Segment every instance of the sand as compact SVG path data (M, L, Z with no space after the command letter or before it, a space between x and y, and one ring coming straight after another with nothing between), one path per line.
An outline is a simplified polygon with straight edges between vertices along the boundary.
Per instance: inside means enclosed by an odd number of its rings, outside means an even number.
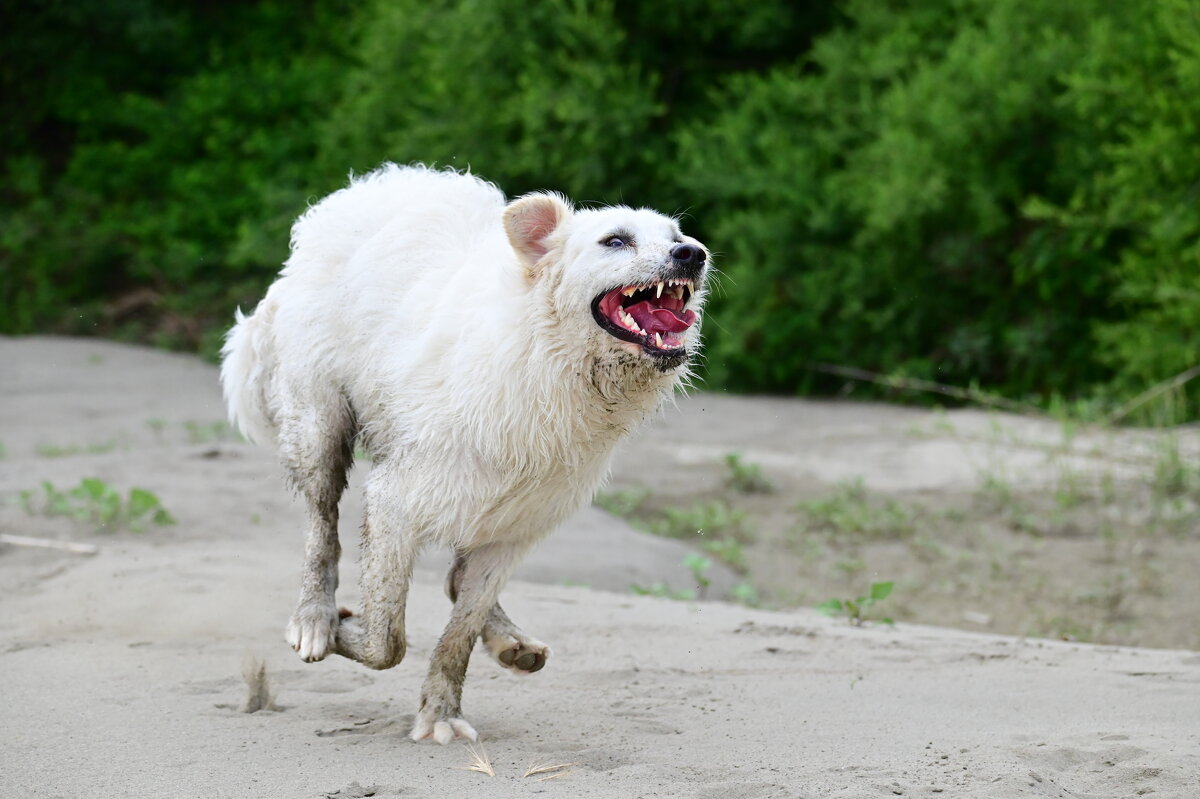
M303 665L281 639L295 597L302 544L301 509L288 493L271 454L225 434L215 368L190 357L86 339L0 339L0 533L98 544L93 556L0 545L0 797L351 797L355 796L772 797L1194 797L1200 795L1200 653L1111 647L990 635L904 624L855 627L805 609L774 613L713 601L680 601L633 595L630 584L689 586L681 543L647 536L592 508L582 512L543 545L504 594L509 614L555 649L547 668L529 678L514 678L477 652L469 672L463 709L480 733L496 777L472 772L467 745L414 744L406 738L421 679L449 606L440 589L446 557L433 552L418 571L409 605L409 658L394 670L375 673L339 658ZM794 473L859 474L864 460L880 464L872 478L908 482L955 479L954 454L872 438L869 432L898 408L700 395L667 412L637 451L623 451L616 468L627 474L653 450L656 465L683 480L691 462L771 437L797 442ZM177 524L116 531L44 512L42 480L64 490L93 475L126 492L133 485L156 493ZM263 661L275 708L241 713L250 691L242 675L248 656ZM354 552L347 547L340 600L354 605ZM714 566L712 595L722 595L738 577ZM342 526L349 545L358 507L352 486ZM573 763L559 771L523 777L529 765Z

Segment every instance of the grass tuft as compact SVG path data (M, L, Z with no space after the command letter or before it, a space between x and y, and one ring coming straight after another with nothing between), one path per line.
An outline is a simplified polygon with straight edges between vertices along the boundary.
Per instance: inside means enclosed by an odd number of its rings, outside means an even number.
M467 748L472 758L472 762L468 765L460 768L464 770L472 771L483 774L490 777L495 777L496 773L483 745L482 742L475 744L468 744Z

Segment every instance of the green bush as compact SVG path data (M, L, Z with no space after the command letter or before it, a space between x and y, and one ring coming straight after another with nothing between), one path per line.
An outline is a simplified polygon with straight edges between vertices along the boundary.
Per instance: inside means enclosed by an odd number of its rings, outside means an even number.
M1196 121L1200 106L1196 13L1185 0L1159 5L1153 15L1133 5L1098 2L1047 4L1025 0L944 0L921 4L858 2L846 3L847 23L819 41L808 58L764 74L732 74L713 93L721 112L708 126L679 130L683 181L702 202L697 213L709 222L711 239L727 252L725 297L710 314L717 319L708 361L713 381L741 389L802 392L836 387L811 369L813 363L830 362L1042 399L1100 390L1109 383L1128 393L1196 363L1198 322Z
M99 329L143 338L153 334L164 345L196 347L207 327L226 324L236 301L255 298L261 291L266 264L274 273L287 252L288 228L309 195L335 187L340 178L320 181L310 166L316 154L315 122L325 115L344 62L330 27L341 2L186 5L169 12L146 3L84 3L74 8L43 2L3 44L31 38L42 69L78 41L90 42L94 25L113 36L108 47L127 47L124 59L98 46L83 61L72 60L47 80L62 93L31 109L24 136L2 162L6 221L0 233L0 292L13 313L0 320L3 332L23 332L48 326L79 333ZM147 46L157 55L145 74L137 68ZM17 120L27 113L5 101L4 116ZM47 141L43 128L57 129L62 141ZM297 24L294 11L303 11L308 24Z
M0 159L0 332L89 331L212 352L235 304L253 305L286 256L289 224L308 203L385 160L469 167L514 194L538 188L560 189L583 203L624 202L687 214L686 227L714 247L724 277L708 318L707 387L790 393L837 391L842 383L812 366L828 362L992 391L1041 403L1081 397L1115 403L1196 364L1200 345L1200 23L1192 0L1144 4L1023 0L850 0L837 4L679 0L668 7L622 0L596 2L276 0L158 3L141 0L36 1L0 31L0 131L7 145ZM1174 419L1200 416L1200 380L1165 396ZM1164 418L1159 402L1141 418Z

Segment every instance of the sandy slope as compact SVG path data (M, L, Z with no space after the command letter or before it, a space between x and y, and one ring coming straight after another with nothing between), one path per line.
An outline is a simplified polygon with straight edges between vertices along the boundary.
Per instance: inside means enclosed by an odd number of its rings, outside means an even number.
M0 547L0 797L124 797L521 796L536 793L569 797L852 797L940 795L959 797L1192 797L1200 795L1200 655L1191 652L1108 648L997 637L909 626L859 629L806 612L772 613L716 603L683 603L561 585L565 581L622 591L630 582L686 579L676 544L643 536L590 510L544 545L523 575L505 594L509 613L556 648L547 669L527 679L512 678L478 655L468 680L464 708L483 736L498 776L469 773L466 747L411 744L405 737L424 668L447 612L437 557L418 575L409 612L410 659L390 672L376 673L339 659L306 667L283 644L280 631L294 599L300 550L299 515L267 453L205 432L221 415L213 369L193 359L94 341L0 338L0 532L85 540L102 546L92 558L13 547ZM847 434L825 447L819 469L843 469L840 453L859 459L880 409L697 397L663 420L680 464L697 454L690 447L730 448L771 435L770 418L789 417L776 434L810 441L829 434L831 412ZM180 520L175 527L99 535L69 519L27 514L15 496L47 479L63 488L89 475L154 491ZM247 689L239 673L247 653L265 659L281 710L238 713ZM871 451L899 481L924 479L945 461L926 452ZM575 763L564 777L540 782L520 775L531 762ZM816 454L803 454L797 468L818 467ZM644 444L665 452L662 435Z

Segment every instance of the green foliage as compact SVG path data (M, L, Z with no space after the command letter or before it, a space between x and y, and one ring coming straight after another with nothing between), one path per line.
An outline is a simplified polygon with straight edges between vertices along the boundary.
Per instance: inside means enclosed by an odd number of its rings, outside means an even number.
M711 580L707 574L713 564L710 559L696 553L688 553L681 563L688 568L697 587L698 596L703 600L711 584Z
M639 510L651 494L648 489L629 489L615 492L599 492L593 502L602 509L613 515L624 518L628 518Z
M224 420L208 422L189 421L182 422L190 444L200 444L239 439L238 433Z
M743 573L748 569L742 542L733 538L718 538L706 540L701 543L702 549L720 560L735 570Z
M705 598L711 585L711 579L708 574L714 564L711 560L697 553L689 553L683 558L682 565L690 571L696 589L674 589L664 582L660 581L648 586L634 584L629 587L632 592L639 595L660 597L686 601ZM760 600L757 590L749 583L743 582L736 585L730 590L729 599L743 605L754 607L758 605Z
M341 100L325 129L328 154L362 172L383 160L422 161L472 169L514 193L537 188L568 188L582 200L618 200L624 183L639 197L653 173L647 166L665 154L665 142L648 137L650 122L662 112L656 98L657 78L626 57L625 33L615 19L613 3L528 3L511 0L454 4L387 0L364 14L357 46L358 66L346 78ZM642 141L644 146L628 147L629 141ZM613 175L627 176L614 184Z
M756 588L751 584L747 582L741 582L734 586L730 592L730 599L740 604L750 607L758 607L761 602L759 594Z
M761 467L757 464L744 462L739 453L727 453L723 459L728 473L725 481L727 486L741 493L771 493L774 489L772 483L762 474Z
M30 490L20 492L20 498L27 512L56 516L67 516L91 525L98 530L115 531L122 528L141 533L148 523L160 526L173 525L177 521L162 505L158 497L151 492L140 488L132 488L126 498L117 489L98 478L83 478L77 487L62 491L48 481L43 481L41 496Z
M687 228L713 246L724 275L710 312L707 386L790 393L840 390L843 379L810 367L823 361L1064 407L1110 406L1195 365L1200 339L1200 24L1193 0L1165 0L1152 4L1023 0L848 1L838 4L679 0L668 10L631 0L419 2L415 0L256 0L156 4L133 0L36 1L1 27L0 156L0 332L99 332L213 353L234 305L253 306L287 255L288 226L308 203L385 160L469 167L515 194L537 188L561 189L583 203L623 201L688 214ZM1134 421L1180 421L1200 414L1200 379L1138 408Z
M0 323L3 332L22 332L52 324L71 332L101 328L126 335L154 335L161 344L198 347L207 325L226 324L235 303L253 300L287 253L288 226L311 193L335 188L338 180L313 175L314 124L325 115L345 59L339 56L333 19L346 4L333 0L299 4L269 0L255 3L181 4L169 9L139 2L38 4L1 40L25 50L35 70L56 64L47 79L57 91L25 110L6 100L1 117L27 120L0 164L6 222L0 229L0 293L9 312ZM300 25L295 11L308 18Z
M722 111L705 125L679 129L683 183L697 197L711 237L725 251L726 295L710 313L722 323L711 335L710 368L716 381L743 389L804 391L838 386L808 369L812 362L828 362L961 385L985 384L1015 397L1075 394L1109 384L1133 391L1195 363L1200 325L1200 290L1195 279L1200 251L1199 155L1194 145L1200 113L1200 26L1189 0L1156 4L1154 10L1099 0L1053 4L1022 0L945 0L917 5L860 1L845 4L846 24L819 40L808 58L761 74L730 74L713 92Z
M642 596L652 596L683 601L690 601L696 598L695 592L691 590L677 590L672 588L664 582L659 581L649 586L634 584L630 586L631 593Z
M1189 497L1200 503L1200 466L1194 459L1186 457L1182 451L1179 439L1175 436L1167 436L1160 441L1158 454L1154 461L1150 484L1153 496L1158 501Z
M805 515L810 526L840 534L849 534L872 538L901 538L910 536L915 530L916 514L912 508L891 499L873 500L860 479L838 483L831 495L822 498L799 503L796 509Z
M687 507L667 507L663 509L660 517L649 522L648 526L650 531L656 534L676 538L690 538L694 536L702 536L712 539L730 537L736 540L746 536L745 524L745 512L739 509L733 508L723 501L716 500Z
M80 454L104 454L114 451L119 444L115 439L109 441L85 445L72 445L40 444L35 447L36 454L42 457L53 458L74 456Z
M867 594L853 599L830 599L816 606L817 611L827 616L844 615L854 626L860 626L869 619L867 612L872 606L886 599L891 595L894 583L889 581L872 583ZM885 617L878 620L885 624L894 624L893 620Z

